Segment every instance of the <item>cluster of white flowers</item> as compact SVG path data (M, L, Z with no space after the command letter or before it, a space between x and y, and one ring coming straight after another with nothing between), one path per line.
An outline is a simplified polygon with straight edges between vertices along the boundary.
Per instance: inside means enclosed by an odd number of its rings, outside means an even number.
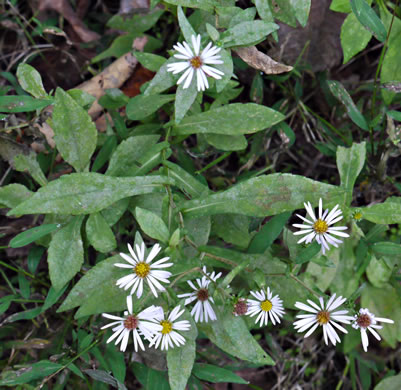
M158 298L158 292L166 291L162 284L168 284L171 273L165 270L173 265L168 256L153 262L161 251L160 245L156 243L145 257L147 251L144 242L140 245L135 245L135 249L128 244L129 255L123 253L119 255L128 263L115 263L116 267L132 270L129 274L117 280L117 285L125 290L131 289L127 299L127 310L122 317L106 314L102 315L114 321L101 329L112 327L113 333L107 342L116 340L115 345L121 342L120 351L126 351L130 334L132 330L135 352L139 347L144 350L142 337L149 341L149 345L164 350L185 344L185 338L180 332L190 330L190 322L186 320L176 321L186 311L179 305L166 315L162 307L153 305L134 315L133 308L132 295L136 294L138 300L143 294L145 281L154 296ZM299 332L305 332L304 338L309 337L317 328L322 327L325 344L329 341L334 345L341 342L337 332L348 333L341 324L351 324L356 329L360 329L363 348L367 352L368 342L367 329L371 332L376 339L381 340L375 329L382 329L378 322L394 323L391 319L378 318L367 309L362 309L354 316L348 315L348 310L340 310L340 306L346 302L346 298L334 294L326 301L321 296L318 303L307 299L307 303L295 302L295 308L308 313L297 315L293 326ZM311 220L296 214L306 223L292 225L302 230L295 233L306 235L297 243L309 243L315 239L321 245L322 253L329 249L328 243L336 247L343 242L333 236L348 237L345 226L336 227L332 226L343 218L342 213L337 204L331 211L323 209L322 199L319 199L319 215L317 218L310 203L303 203ZM233 314L237 316L247 315L256 318L254 323L267 327L269 319L273 325L281 323L281 319L285 313L282 300L268 288L250 292L251 298L235 298L234 303ZM194 320L199 323L218 320L214 307L215 303L210 291L211 283L216 283L223 273L207 272L205 265L202 270L204 275L194 281L186 281L193 291L179 294L177 298L185 298L184 306L195 303L191 311ZM193 37L194 53L199 55L200 39ZM184 41L184 46L177 46L181 50L191 51Z

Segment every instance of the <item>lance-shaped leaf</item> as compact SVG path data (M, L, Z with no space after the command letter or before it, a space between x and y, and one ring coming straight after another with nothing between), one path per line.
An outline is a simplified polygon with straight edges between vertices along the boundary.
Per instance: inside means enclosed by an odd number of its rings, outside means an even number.
M185 118L178 124L173 127L174 134L179 135L202 133L207 133L231 135L250 134L270 127L284 119L284 115L270 108L252 103L243 104L239 103L234 103Z
M182 7L198 8L207 11L213 11L214 7L219 5L219 2L216 0L165 0L165 2L170 4L184 6Z
M225 191L208 196L201 199L196 199L185 202L181 205L182 212L189 217L193 217L226 213L233 213L259 217L279 214L287 211L291 211L302 208L305 201L309 201L315 206L318 204L319 198L325 199L328 205L333 205L342 201L344 194L343 188L319 182L300 176L289 174L273 174L269 175L265 175L242 182L235 186Z
M28 112L37 110L48 106L53 103L53 100L43 99L37 99L30 96L0 96L0 112L11 113Z
M249 331L247 325L242 317L234 317L230 309L227 307L223 313L216 309L217 320L204 324L199 324L199 328L206 334L213 343L224 351L243 360L244 360L263 365L274 365L274 361L272 359L259 345Z
M141 120L147 117L157 111L161 107L165 104L169 102L174 100L175 96L173 95L150 95L152 96L137 95L128 102L126 109L127 117L132 120Z
M359 144L354 143L351 148L346 148L339 146L337 149L337 165L340 175L341 182L341 186L346 190L345 197L345 202L348 207L351 203L352 199L352 194L355 182L364 165L366 157L366 143L364 142Z
M6 207L10 208L15 207L19 204L31 197L34 193L27 189L24 185L13 183L0 188L0 208Z
M48 252L48 261L50 278L53 286L56 291L60 290L69 281L73 278L80 269L84 261L83 248L83 244L80 231L83 218L83 216L76 216L68 224L57 232L51 240Z
M329 80L327 83L331 92L344 106L351 120L358 126L364 130L368 131L368 125L365 118L354 103L351 97L344 87L340 82L333 80Z
M358 20L369 32L374 34L377 39L382 42L386 41L387 32L385 27L382 21L374 11L365 0L351 0L351 5L352 11L355 15Z
M355 209L355 211L362 213L362 218L377 224L392 224L401 223L401 197L390 197L383 203L378 203L371 206Z
M86 231L88 239L92 246L98 251L104 253L110 252L110 251L115 249L117 245L114 235L109 225L101 213L95 213L90 215L86 223Z
M68 94L60 88L57 88L55 98L55 105L53 113L53 128L55 135L54 139L56 143L57 148L64 159L73 166L76 171L83 171L88 165L91 157L96 148L97 136L97 130L95 125L86 111Z
M178 20L180 28L182 32L187 43L188 43L192 45L191 37L196 35L196 34L193 28L187 19L183 11L181 6L178 6L177 11Z
M127 274L128 270L114 266L115 263L121 262L121 257L117 255L106 259L97 264L85 274L73 288L58 310L58 312L69 310L88 302L94 297L98 296L99 286L102 286L102 291L105 291L104 297L110 296L106 300L98 301L98 312L102 312L124 310L126 303L123 296L123 298L120 305L114 301L116 292L126 296L128 294L123 290L116 286L116 281L120 278Z
M152 212L143 208L137 207L135 211L135 216L142 230L149 236L155 239L164 243L167 243L169 239L169 232L167 227L163 220L159 216Z
M74 173L69 175L64 175L58 179L51 182L37 191L34 195L10 211L8 215L37 214L46 214L50 213L75 215L80 214L90 214L104 209L120 199L141 194L163 191L163 184L174 184L173 179L161 176L153 176L129 178L125 178L111 177L95 173Z

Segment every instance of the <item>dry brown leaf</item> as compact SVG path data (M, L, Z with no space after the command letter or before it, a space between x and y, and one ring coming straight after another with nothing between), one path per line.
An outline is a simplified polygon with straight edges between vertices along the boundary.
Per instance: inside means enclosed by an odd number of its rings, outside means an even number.
M275 61L272 58L258 50L254 45L250 47L246 47L234 49L235 53L239 55L241 59L249 65L254 68L262 71L266 74L277 74L291 71L293 68L292 66L288 66Z
M121 87L131 74L138 62L136 58L130 53L127 54L119 58L98 75L78 86L77 88L89 93L97 99L104 95L106 89ZM94 118L104 109L95 101L89 110L89 115ZM133 45L136 50L143 50L144 47L147 41L146 37L135 38Z

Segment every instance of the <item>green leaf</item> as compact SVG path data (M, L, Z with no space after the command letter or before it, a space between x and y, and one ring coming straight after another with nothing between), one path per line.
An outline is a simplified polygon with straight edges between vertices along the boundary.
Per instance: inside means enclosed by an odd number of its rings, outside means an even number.
M182 33L184 36L186 42L191 46L192 46L192 36L196 36L196 34L193 28L187 19L183 11L181 6L178 6L177 9L178 22Z
M368 131L368 126L366 121L364 117L354 103L351 97L348 93L344 87L340 82L332 80L328 80L327 83L331 92L344 106L351 120L358 126L362 129Z
M176 124L180 123L192 105L196 98L198 94L197 86L194 79L188 88L184 89L182 82L177 88L175 100L175 122ZM156 95L152 95L152 97Z
M15 386L28 383L39 380L54 373L63 367L61 364L55 363L47 360L43 360L26 366L17 371L3 371L2 378L0 381L0 386Z
M117 146L117 137L114 135L109 135L106 140L97 154L97 155L94 162L93 163L91 171L95 172L99 171L110 158Z
M72 173L74 174L65 175L51 182L46 186L40 189L30 198L9 211L8 215L36 214L49 214L49 213L74 215L81 214L90 214L104 209L113 203L123 198L141 194L159 192L165 190L163 184L173 184L173 180L162 176L155 176L128 178L117 178L95 173Z
M330 7L330 10L337 12L345 13L349 13L351 12L351 8L350 1L348 0L332 0Z
M366 274L370 283L374 286L379 288L384 287L389 280L391 276L392 272L392 268L389 267L384 260L380 258L378 259L373 255L366 269Z
M22 273L18 273L18 279L19 289L22 297L26 299L28 299L30 296L30 282L26 279Z
M279 174L264 175L242 182L232 187L225 191L207 196L201 199L196 199L184 202L181 206L183 213L189 217L227 213L235 213L244 215L261 217L279 214L287 211L291 211L302 208L305 201L310 201L313 205L317 205L320 198L324 198L330 204L334 204L338 203L343 199L344 191L342 188L311 180L305 177L294 175L277 173Z
M285 23L292 27L297 27L297 20L295 11L293 7L293 3L300 0L280 0L280 2L269 0L270 5L270 9L271 9L274 17L280 21Z
M341 181L341 185L345 190L345 202L346 206L350 205L352 201L352 197L354 185L356 180L364 165L366 157L366 144L367 143L363 142L359 144L353 143L352 148L337 147L337 167L339 171Z
M207 11L213 11L213 8L218 5L218 1L216 0L201 0L203 1L195 0L165 0L165 2L171 4L184 7L197 8Z
M218 30L210 24L208 23L206 23L206 29L209 36L212 40L214 42L218 40L220 36L220 34Z
M361 212L363 218L371 222L378 224L392 224L401 223L401 197L389 197L384 203L380 203L369 206L356 209L357 211Z
M220 312L216 307L215 310L218 320L203 324L198 324L198 328L204 332L214 344L224 351L243 360L262 365L274 365L274 361L260 346L249 331L247 325L242 317L236 317L232 314L230 309L226 308L224 312Z
M248 248L247 253L264 253L272 244L275 240L280 234L291 215L291 212L286 212L275 216L268 221L253 238Z
M98 300L90 314L123 310L127 307L125 299L127 292L115 285L116 281L128 273L127 269L118 268L113 265L121 261L119 254L104 260L98 263L85 274L72 289L67 297L59 308L57 312L63 312L74 308L86 304L92 300L96 301L99 292L104 300ZM123 295L121 303L114 301L115 292L121 292ZM102 286L101 290L98 286ZM106 296L110 293L110 297Z
M201 363L195 363L193 370L193 374L200 379L206 381L214 383L220 383L222 382L227 383L231 383L248 384L248 382L231 371L214 365Z
M401 374L398 374L398 375L387 377L379 382L379 384L374 387L374 390L399 390L401 386Z
M191 340L187 340L183 346L168 349L167 354L167 360L169 380L170 388L173 390L185 390L186 388L187 382L191 374L193 364L195 360L196 350L196 345L195 341Z
M117 245L114 235L108 224L100 212L90 215L86 223L86 231L88 239L91 245L98 251L102 253L106 253L111 251L115 249Z
M235 136L231 135L227 135L217 134L207 133L209 134L205 134L205 138L208 143L218 149L224 151L235 151L244 150L248 146L248 142L245 136L241 135Z
M284 119L284 115L270 108L252 103L243 104L239 103L234 103L185 118L178 124L173 127L173 133L176 135L181 135L201 133L207 133L231 135L248 134L256 132L270 127Z
M214 233L216 234L226 242L233 244L241 248L247 248L251 239L251 237L248 230L249 230L250 218L242 215L223 214L213 216L212 221L212 228Z
M168 176L173 178L177 186L186 193L190 195L190 197L198 197L205 192L209 192L209 188L203 184L194 177L189 173L179 166L169 161L164 161L163 163L168 169Z
M198 333L197 330L196 325L189 312L186 309L181 319L190 321L191 325L190 330L181 333L186 339L185 343L182 347L169 348L167 352L167 360L169 383L172 390L185 390L187 382L191 374L196 354L196 343L195 341Z
M166 58L165 58L161 56L149 53L135 51L133 54L137 59L142 66L154 72L157 72L166 61Z
M153 95L149 96L141 95L137 95L129 101L126 107L126 113L128 118L132 120L141 120L147 117L157 111L161 107L171 101L175 99L175 95Z
M295 16L303 28L304 27L305 27L308 21L311 5L311 0L292 0L291 3L293 10Z
M91 64L96 63L106 58L112 57L116 57L118 58L131 51L134 39L138 36L134 33L130 33L128 34L121 35L116 38L108 48L93 58L91 60Z
M42 80L40 75L38 71L30 65L21 62L18 66L16 76L17 74L18 81L22 88L27 92L37 98L47 98L48 96L43 86Z
M130 33L134 33L139 34L144 32L148 30L157 23L158 20L164 12L164 10L159 8L145 14L134 14L131 18L127 18L125 15L117 14L110 18L108 22L107 21L107 26L114 29L126 31Z
M121 108L127 104L129 100L129 97L123 93L120 89L116 88L110 88L105 90L105 94L104 95L100 97L99 101L98 101L101 106L107 109L114 110Z
M34 180L39 184L43 186L47 184L47 180L36 158L36 153L31 153L27 155L25 154L19 154L14 157L14 165L16 170L20 172L25 172L25 171L29 172Z
M347 63L352 57L362 51L367 45L370 40L371 40L372 34L359 23L354 13L350 13L345 19L341 28L341 44L343 51L343 57L344 55L343 64Z
M371 248L375 254L380 255L401 256L401 245L393 242L375 242L371 247Z
M9 184L0 188L0 207L14 208L24 201L30 198L34 193L27 189L24 185L13 183L14 184Z
M86 369L82 371L88 375L92 378L96 380L109 385L118 389L119 390L127 390L126 386L115 378L110 374L105 371L96 369Z
M309 261L320 252L321 248L319 244L315 241L311 244L309 244L304 248L300 249L297 256L294 261L297 264L302 264Z
M168 243L169 237L169 233L168 229L166 225L160 217L148 210L137 207L135 210L135 215L138 222L140 226L144 233L153 238L164 243Z
M392 348L396 348L397 341L401 341L401 307L398 293L393 287L386 283L383 287L379 288L369 285L362 291L361 302L361 307L367 308L378 317L387 318L391 319L396 323L392 324L383 323L383 329L377 331L386 341Z
M352 11L361 24L380 41L383 42L386 40L387 32L385 27L382 21L374 11L365 0L351 0L351 5Z
M96 99L96 98L87 92L83 90L79 89L71 89L66 92L80 105L80 106L87 109L93 104Z
M268 22L273 22L274 18L270 7L269 0L255 0L255 5L260 18Z
M234 68L231 51L228 49L222 49L218 54L221 56L220 60L223 61L223 64L218 64L213 66L215 67L224 73L221 79L215 80L216 86L216 90L219 95L222 92L229 82L232 76L233 76Z
M21 233L16 236L8 243L11 248L17 248L22 247L31 243L42 237L47 235L60 227L56 224L43 224L43 225L32 228L25 231Z
M278 29L279 27L277 24L260 20L255 21L243 22L236 25L230 28L224 32L221 36L221 41L224 45L225 48L236 46L247 46L252 45L266 39L267 36Z
M232 18L230 22L228 27L231 28L237 25L238 24L245 22L250 22L254 20L256 15L256 9L255 7L251 7L240 11L235 15Z
M52 104L53 100L36 99L30 96L0 96L0 112L11 113L29 112L31 111L40 110Z
M62 156L69 164L73 166L76 171L83 171L88 165L92 155L96 148L97 138L97 130L92 120L88 114L76 101L60 88L57 88L55 98L55 106L53 112L52 126L55 134L54 138L57 148Z
M56 291L58 291L63 288L66 283L72 279L81 268L84 260L83 245L81 234L81 227L84 216L76 216L67 225L54 234L48 250L48 257L49 273L52 285Z
M175 85L178 79L179 75L174 75L166 69L169 64L177 62L176 58L172 56L162 65L156 74L153 78L149 83L144 93L145 96L153 95L158 94L166 90Z
M158 371L139 363L134 362L132 365L132 368L136 379L140 382L144 389L149 390L170 390L170 387L167 378L166 372Z
M393 29L390 37L388 49L387 50L383 62L380 77L380 82L383 84L388 83L401 82L401 64L399 60L399 48L401 45L400 24L397 29L393 25ZM393 91L389 91L383 88L382 93L385 102L388 106L394 97L395 93ZM395 22L399 21L396 17ZM394 35L395 31L399 33Z
M159 135L141 135L139 136L133 136L128 138L120 143L110 159L109 166L106 172L106 175L113 176L129 176L129 171L133 168L138 168L138 162L146 151L154 145L155 145L160 137Z

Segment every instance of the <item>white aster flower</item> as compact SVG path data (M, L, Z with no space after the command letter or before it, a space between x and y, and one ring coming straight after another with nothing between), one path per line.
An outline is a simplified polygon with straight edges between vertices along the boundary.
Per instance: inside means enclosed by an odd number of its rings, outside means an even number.
M256 298L256 300L248 299L249 307L247 314L253 317L258 314L258 315L255 321L256 325L260 320L260 326L267 325L269 318L274 325L281 322L280 319L284 314L284 309L282 303L283 302L278 295L273 296L273 295L269 287L265 290L262 289L258 292L249 291L251 295Z
M359 314L355 315L355 318L352 327L356 329L360 329L361 333L361 338L364 351L367 352L367 348L369 344L367 330L369 330L377 340L381 340L380 335L373 329L382 329L382 326L377 324L377 322L382 322L394 324L393 320L385 318L379 318L372 314L366 307L365 309L361 308L359 311Z
M347 226L332 227L332 225L343 219L342 212L337 204L330 212L327 208L323 214L322 201L320 197L319 204L319 217L317 218L310 202L304 204L306 210L312 220L312 221L298 214L295 214L305 222L305 224L293 224L293 226L302 229L299 231L294 233L294 235L301 235L305 234L306 235L297 242L300 243L304 242L308 244L315 238L317 242L321 245L322 253L325 254L326 249L329 250L329 244L338 247L338 244L344 242L333 236L348 237L350 236L341 230L347 230Z
M117 338L115 345L121 342L120 349L123 353L126 349L128 344L130 331L132 331L135 351L138 352L138 345L143 350L145 350L141 336L143 336L150 341L154 334L162 329L161 325L153 322L161 318L163 315L163 309L159 306L151 306L136 315L133 312L132 296L130 294L127 298L127 311L124 312L124 317L121 317L104 313L101 315L104 317L114 321L102 327L101 329L105 329L113 326L112 331L115 333L107 340L107 344Z
M325 308L323 297L319 297L320 306L311 300L307 300L310 306L300 302L296 302L295 307L313 314L303 314L295 316L302 319L294 322L294 326L300 333L308 329L310 330L305 334L305 338L311 335L318 326L323 326L323 334L326 345L328 345L328 340L329 338L333 345L336 345L336 341L340 343L340 339L335 329L336 328L344 333L348 333L346 329L337 323L338 322L349 324L354 318L351 316L347 316L348 310L333 311L343 304L347 300L341 296L336 298L336 294L333 294L328 301Z
M221 56L216 54L222 49L215 46L213 46L211 42L200 52L201 36L199 35L196 36L192 35L192 49L185 40L183 44L178 43L172 47L180 53L173 56L184 61L172 63L167 65L167 70L176 74L184 72L177 82L178 85L184 82L183 89L189 88L195 72L196 74L198 91L203 91L209 87L208 81L206 75L220 80L224 73L214 67L208 66L211 64L222 64Z
M155 344L155 348L158 348L161 342L161 350L168 350L169 347L174 348L174 344L178 347L185 344L185 338L179 333L176 331L188 331L190 328L190 322L187 320L175 321L184 313L184 309L180 311L181 307L182 306L178 305L171 311L166 320L163 312L163 316L158 322L162 327L161 331L156 332L149 346Z
M125 290L129 289L132 285L131 295L136 292L138 298L142 297L144 280L146 280L154 296L157 297L157 293L156 289L160 291L165 291L165 289L159 282L169 283L168 279L172 273L158 269L163 268L171 267L174 263L166 263L169 259L169 257L165 257L151 264L152 260L157 256L161 249L160 244L155 244L152 248L146 259L145 258L145 245L142 241L142 246L136 245L136 253L128 243L128 248L131 256L121 253L120 256L130 264L115 263L116 267L132 269L132 273L117 280L116 285Z
M178 295L179 298L186 298L184 305L186 305L196 300L197 301L191 312L191 315L194 316L195 322L208 322L209 317L212 321L217 319L216 315L210 302L214 303L213 298L209 294L208 287L212 279L214 282L221 276L221 272L216 275L214 271L211 274L206 272L206 267L203 267L203 272L209 276L209 279L205 275L200 279L196 279L198 286L197 288L192 281L187 281L188 285L195 291L190 293L186 293Z

